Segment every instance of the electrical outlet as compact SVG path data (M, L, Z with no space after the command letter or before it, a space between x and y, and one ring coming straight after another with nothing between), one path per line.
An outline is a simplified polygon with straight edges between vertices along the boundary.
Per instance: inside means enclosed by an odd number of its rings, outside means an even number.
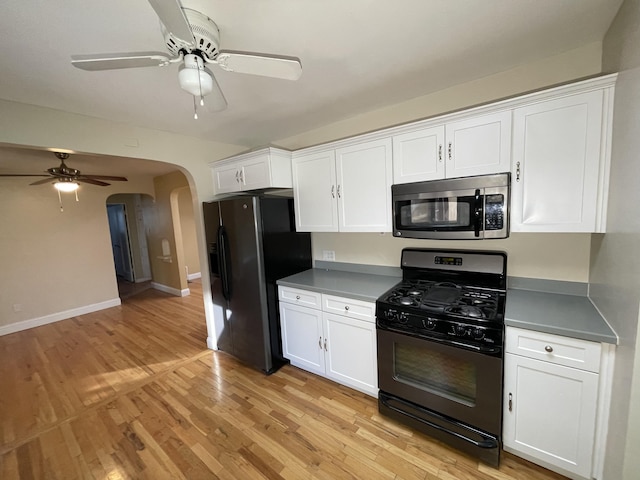
M326 261L335 261L335 251L323 250L323 260Z

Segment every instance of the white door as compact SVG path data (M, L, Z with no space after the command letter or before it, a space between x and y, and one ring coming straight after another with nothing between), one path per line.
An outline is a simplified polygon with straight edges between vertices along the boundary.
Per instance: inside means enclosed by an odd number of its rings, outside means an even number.
M302 232L333 232L338 231L337 202L337 191L335 165L335 154L333 149L294 159L292 165L296 230Z
M510 171L511 137L511 111L505 111L470 118L446 124L446 178L506 172Z
M333 314L323 313L324 333L327 344L325 355L326 376L340 383L354 388L377 397L377 363L376 332L375 323L355 319Z
M514 110L514 129L512 183L512 202L511 231L576 232L595 232L602 129L602 112L603 94L601 90L525 106Z
M312 372L324 375L325 371L324 356L324 339L322 329L322 311L306 307L280 302L281 331L284 357L290 360L291 364Z
M240 178L243 190L251 190L269 187L271 183L270 180L270 163L267 155L262 157L253 159L249 161L243 161L240 170Z
M338 209L339 231L344 232L390 232L392 223L391 218L392 155L391 138L362 143L358 145L342 148L336 150L336 172L338 199Z
M598 374L506 353L505 359L503 440L505 448L512 450L586 478L591 478L592 453L594 441L598 380Z
M213 172L215 192L217 194L236 192L241 190L240 175L240 170L238 165L234 163L235 164L229 164L213 168Z
M445 178L445 125L441 125L399 135L393 136L393 183L398 184L440 179Z
M113 255L116 273L116 275L121 277L131 282L134 281L132 266L129 237L126 217L125 204L109 204L107 207L108 218Z

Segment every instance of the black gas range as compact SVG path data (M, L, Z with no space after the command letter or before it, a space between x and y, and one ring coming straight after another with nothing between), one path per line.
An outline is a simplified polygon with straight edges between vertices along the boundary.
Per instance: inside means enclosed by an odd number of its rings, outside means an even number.
M502 374L505 299L506 295L506 253L490 251L443 250L408 248L403 250L401 264L403 275L402 281L380 297L376 303L379 386L379 408L382 413L405 423L471 454L492 465L499 464L501 424Z

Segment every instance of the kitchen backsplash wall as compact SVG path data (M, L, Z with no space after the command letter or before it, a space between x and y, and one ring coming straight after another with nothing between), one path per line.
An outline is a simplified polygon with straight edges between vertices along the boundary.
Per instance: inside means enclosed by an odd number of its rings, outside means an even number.
M465 241L422 240L416 239L397 239L389 233L382 234L368 233L313 233L312 238L314 260L323 260L324 251L335 252L335 262L378 265L399 267L402 247L503 250L508 253L508 275L515 277L526 277L578 282L589 282L589 269L591 234L576 234L513 233L509 238L501 240Z

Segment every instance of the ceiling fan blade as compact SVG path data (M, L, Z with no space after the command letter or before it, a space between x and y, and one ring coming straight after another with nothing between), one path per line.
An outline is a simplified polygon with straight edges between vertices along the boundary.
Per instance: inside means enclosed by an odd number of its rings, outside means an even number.
M81 181L89 179L107 180L112 181L128 181L127 177L116 176L94 175L89 174L85 175L81 175L77 176L77 179Z
M0 174L0 177L49 177L49 175L39 174Z
M120 53L87 55L71 55L71 64L77 68L89 71L146 67L152 67L163 66L173 58L166 54L159 52L132 52L130 53Z
M45 179L44 179L33 182L28 185L42 185L42 184L54 182L57 179L50 177Z
M299 58L291 57L267 55L256 53L232 51L221 51L215 60L222 69L226 71L258 75L289 80L296 80L301 76L302 68Z
M191 28L186 18L181 5L178 0L148 0L154 10L162 23L169 32L179 39L183 41L187 44L193 46L195 42Z
M212 89L211 93L206 96L204 101L206 106L207 110L215 112L225 110L227 107L227 102L221 89L214 75L211 75L212 81Z
M86 183L101 186L108 186L111 184L97 180L96 180L89 178L78 178L74 180L78 182L79 183Z

